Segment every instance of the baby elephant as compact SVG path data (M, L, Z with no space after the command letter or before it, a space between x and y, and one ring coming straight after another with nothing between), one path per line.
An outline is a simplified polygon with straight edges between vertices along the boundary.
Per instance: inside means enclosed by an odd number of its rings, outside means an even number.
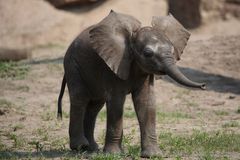
M154 88L154 74L161 75L167 74L173 79L184 86L205 89L205 84L193 82L184 76L179 70L175 63L179 60L185 46L191 34L170 15L163 17L153 17L152 22L152 26L142 27L140 22L132 16L118 13L111 11L108 16L98 23L84 30L72 43L68 49L64 59L64 66L65 74L63 78L61 90L58 101L58 116L62 116L61 102L65 86L67 83L70 97L70 124L69 128L70 146L71 150L90 151L98 151L98 146L94 139L94 130L96 118L98 113L106 102L107 114L107 127L104 147L103 151L109 153L118 153L122 151L123 123L123 106L127 94L131 93L140 128L141 136L141 157L160 156L161 152L157 144L157 138L155 129L156 123L156 113L153 86Z

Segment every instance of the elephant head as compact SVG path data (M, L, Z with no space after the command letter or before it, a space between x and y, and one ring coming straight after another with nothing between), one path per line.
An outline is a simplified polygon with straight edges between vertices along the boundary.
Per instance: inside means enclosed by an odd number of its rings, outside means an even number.
M179 83L185 86L205 89L205 84L193 82L184 76L180 71L176 65L176 61L179 60L190 36L190 34L173 16L169 15L165 17L153 17L152 22L152 27L142 27L140 22L132 16L121 14L111 11L108 16L90 30L90 37L92 46L113 72L120 78L124 80L128 78L132 61L134 60L144 72L151 74L166 74Z

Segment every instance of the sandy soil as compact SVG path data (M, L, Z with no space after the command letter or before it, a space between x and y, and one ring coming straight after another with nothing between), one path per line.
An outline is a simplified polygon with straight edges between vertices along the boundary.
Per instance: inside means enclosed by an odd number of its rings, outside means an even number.
M166 2L159 0L151 1L151 3L147 0L134 0L130 2L126 0L116 1L111 0L101 4L96 4L91 7L73 8L68 8L65 10L56 10L46 2L40 1L16 0L9 0L7 4L0 0L0 4L1 16L0 33L0 46L22 48L31 48L32 52L32 58L21 63L29 63L30 70L26 76L22 79L0 78L0 107L1 111L0 120L0 142L11 148L14 142L7 134L13 133L24 138L27 142L34 141L40 141L44 136L43 132L47 133L48 139L57 139L66 140L68 136L68 118L69 104L68 94L66 90L63 101L64 117L63 122L59 122L55 119L57 99L59 93L63 72L61 57L63 57L66 50L71 41L81 30L89 25L97 22L109 12L110 8L133 15L143 22L144 25L149 25L152 15L164 15L166 12ZM233 127L225 128L226 124L233 122L240 124L240 114L236 112L240 109L240 35L239 31L240 25L240 21L232 18L225 21L219 20L203 24L200 28L191 31L192 35L187 47L179 63L183 72L191 79L201 82L206 82L207 86L207 91L194 90L183 88L165 76L156 81L155 86L158 112L165 113L180 113L186 115L181 118L171 117L166 120L162 120L159 114L158 117L157 132L168 131L176 133L184 133L189 134L195 129L204 131L230 130L240 134L240 125ZM138 127L136 117L132 118L126 118L124 122L124 133L130 133L134 130L138 130L134 136L135 141L139 143ZM105 116L99 115L96 128L96 136L99 143L102 143L103 130L105 129ZM35 151L35 147L31 145L13 150L19 153L27 153ZM132 103L129 96L125 105L126 112L133 112ZM240 156L239 152L228 156L233 159ZM27 9L32 10L32 13L26 12L23 11ZM44 144L45 149L49 149L48 144ZM13 24L8 22L12 19L15 23ZM69 148L66 143L63 148ZM12 13L13 12L19 12L19 15ZM32 19L28 22L26 19ZM18 9L13 11L12 8Z

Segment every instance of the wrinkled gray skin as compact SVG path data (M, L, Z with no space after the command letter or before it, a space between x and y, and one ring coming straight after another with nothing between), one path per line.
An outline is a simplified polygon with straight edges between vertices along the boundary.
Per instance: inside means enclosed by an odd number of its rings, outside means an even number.
M127 94L131 94L140 127L141 137L141 156L146 157L162 155L157 143L157 138L155 130L156 122L156 114L154 92L154 74L167 74L181 84L189 87L204 88L204 84L195 83L186 78L178 69L175 63L179 58L179 54L175 52L176 48L174 40L170 41L171 37L165 36L169 33L155 27L145 27L141 28L140 22L133 17L111 11L109 15L99 23L84 30L72 43L68 49L64 59L64 67L65 73L59 98L59 116L61 116L61 102L66 82L69 90L70 100L70 124L69 128L70 146L71 150L92 151L98 151L98 146L94 139L94 128L97 114L106 102L107 110L107 128L105 140L105 145L103 151L109 153L118 153L122 151L121 145L123 133L123 106ZM184 46L179 47L181 53L189 36L185 39Z

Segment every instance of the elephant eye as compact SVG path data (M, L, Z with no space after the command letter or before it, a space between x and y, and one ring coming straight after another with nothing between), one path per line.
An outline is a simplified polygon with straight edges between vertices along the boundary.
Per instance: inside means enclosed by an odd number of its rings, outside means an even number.
M152 57L154 54L153 50L149 48L144 48L143 53L144 56L148 58Z

